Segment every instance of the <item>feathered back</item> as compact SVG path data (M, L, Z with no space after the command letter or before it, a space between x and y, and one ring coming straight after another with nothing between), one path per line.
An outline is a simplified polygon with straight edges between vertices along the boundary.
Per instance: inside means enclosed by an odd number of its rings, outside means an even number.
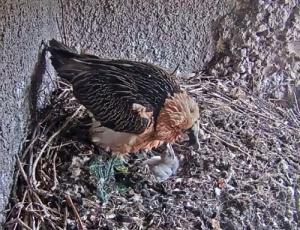
M97 56L75 53L72 49L54 40L50 40L48 49L52 55L51 60L59 76L71 82L72 83L75 97L88 109L101 124L116 131L135 133L142 133L149 125L152 122L150 116L152 113L155 122L166 99L172 96L176 93L180 92L180 87L168 73L159 67L147 63L123 60L111 60L101 59ZM141 111L133 107L134 104L140 105L140 108L145 108L144 115L147 111L149 116L143 116Z

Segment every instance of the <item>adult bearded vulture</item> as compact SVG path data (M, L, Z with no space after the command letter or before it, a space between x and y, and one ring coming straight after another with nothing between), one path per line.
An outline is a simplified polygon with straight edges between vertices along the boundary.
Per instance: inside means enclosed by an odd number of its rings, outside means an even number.
M188 134L191 145L199 145L198 133L199 119L199 109L197 104L191 96L176 83L171 74L159 67L148 63L124 60L112 60L102 59L96 56L87 54L79 54L74 50L57 41L52 39L47 47L51 55L52 64L60 77L70 82L73 87L73 92L76 98L92 115L94 121L89 130L91 141L97 145L111 150L113 153L120 154L134 153L140 150L150 150L164 143L171 143L175 141L183 134Z

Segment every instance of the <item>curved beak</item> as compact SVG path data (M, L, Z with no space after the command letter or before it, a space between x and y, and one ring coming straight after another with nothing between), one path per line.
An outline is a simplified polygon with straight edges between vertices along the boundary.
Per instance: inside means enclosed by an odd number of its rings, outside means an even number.
M199 133L199 121L197 121L191 128L187 130L187 134L189 138L189 146L193 146L196 150L199 150L200 148L200 144L198 135Z

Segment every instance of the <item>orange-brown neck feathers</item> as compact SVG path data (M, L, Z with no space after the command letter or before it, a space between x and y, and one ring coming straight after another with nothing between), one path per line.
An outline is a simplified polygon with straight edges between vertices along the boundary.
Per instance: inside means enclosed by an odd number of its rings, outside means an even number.
M158 139L171 140L175 140L181 135L183 130L191 128L195 122L199 119L199 109L197 104L186 92L176 93L173 97L166 99L163 107L160 112L157 120L156 131Z

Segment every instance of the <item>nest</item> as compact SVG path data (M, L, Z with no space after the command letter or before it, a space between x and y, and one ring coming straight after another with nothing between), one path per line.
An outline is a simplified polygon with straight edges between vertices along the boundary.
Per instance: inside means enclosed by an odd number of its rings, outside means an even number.
M29 136L22 153L17 159L18 166L5 228L10 229L227 229L295 229L300 219L299 190L297 186L300 182L299 174L300 170L299 148L300 132L299 109L295 103L293 108L287 109L252 94L249 90L231 85L230 80L199 76L181 81L186 89L197 98L201 112L201 150L196 152L183 148L179 145L174 145L175 153L180 157L180 167L177 175L162 183L157 183L142 162L146 159L142 154L133 154L127 157L125 166L112 167L110 157L105 151L97 149L86 139L86 132L90 119L84 108L79 105L73 97L70 86L62 82L52 95L50 104L39 112L39 122Z

